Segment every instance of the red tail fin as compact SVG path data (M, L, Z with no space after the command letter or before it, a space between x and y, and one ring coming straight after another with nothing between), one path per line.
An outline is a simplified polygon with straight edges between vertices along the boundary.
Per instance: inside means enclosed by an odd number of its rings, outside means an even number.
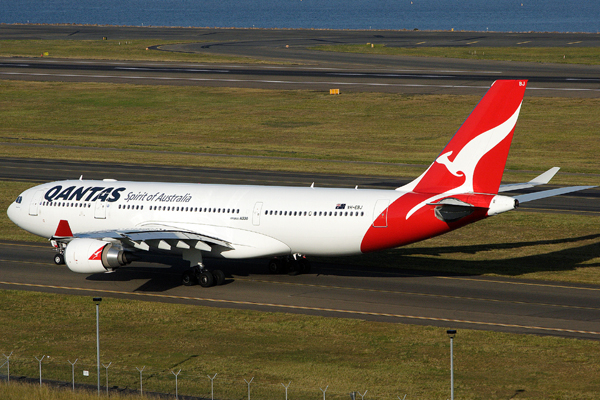
M450 191L464 193L485 193L496 194L500 184L527 82L526 80L504 80L494 82L488 91L427 171L414 181L399 189L425 193L444 193Z

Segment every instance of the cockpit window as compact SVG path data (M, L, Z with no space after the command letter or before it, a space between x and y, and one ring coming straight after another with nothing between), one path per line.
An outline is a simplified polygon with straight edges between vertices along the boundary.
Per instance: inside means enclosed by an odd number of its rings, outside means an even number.
M22 200L22 196L18 196L15 202L18 204L21 204Z

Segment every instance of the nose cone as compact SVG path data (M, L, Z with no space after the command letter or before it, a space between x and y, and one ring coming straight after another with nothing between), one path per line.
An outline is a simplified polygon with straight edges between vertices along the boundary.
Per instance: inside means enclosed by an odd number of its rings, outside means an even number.
M21 207L17 208L17 205L14 201L8 208L7 210L7 214L10 220L14 223L18 225L17 221L20 208Z

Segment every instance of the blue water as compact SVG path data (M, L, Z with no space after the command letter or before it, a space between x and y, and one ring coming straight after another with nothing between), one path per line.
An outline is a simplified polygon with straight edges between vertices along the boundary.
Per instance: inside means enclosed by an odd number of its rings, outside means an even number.
M0 23L64 23L148 26L238 27L283 28L349 29L380 29L463 30L515 32L531 31L546 32L600 32L600 0L411 0L333 0L0 0Z

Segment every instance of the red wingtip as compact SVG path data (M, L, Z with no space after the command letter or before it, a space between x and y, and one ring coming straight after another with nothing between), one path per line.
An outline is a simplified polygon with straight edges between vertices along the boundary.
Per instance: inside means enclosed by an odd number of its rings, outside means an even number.
M73 235L69 224L67 220L60 220L58 226L54 235L54 237L72 237Z

